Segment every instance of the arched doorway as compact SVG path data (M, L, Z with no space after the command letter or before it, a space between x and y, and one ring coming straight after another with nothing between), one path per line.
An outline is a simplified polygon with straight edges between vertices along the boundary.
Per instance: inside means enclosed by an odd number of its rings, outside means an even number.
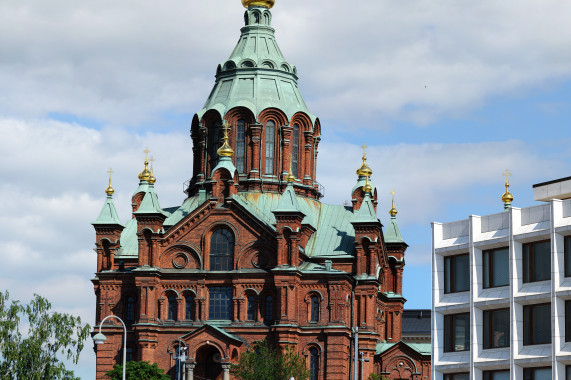
M196 366L193 373L199 378L202 378L210 380L223 380L223 370L221 364L222 357L219 351L215 346L209 345L205 345L198 349L196 355Z

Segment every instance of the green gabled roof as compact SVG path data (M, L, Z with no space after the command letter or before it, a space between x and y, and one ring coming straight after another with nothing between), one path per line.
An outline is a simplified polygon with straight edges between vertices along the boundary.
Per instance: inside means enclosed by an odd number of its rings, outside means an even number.
M119 250L116 255L116 258L138 258L138 248L137 225L137 221L134 217L125 224L125 227L122 232L120 240L121 246Z
M304 213L301 212L297 201L297 197L294 190L293 186L291 182L289 182L280 199L278 203L277 208L272 212L298 213Z
M233 178L236 171L236 169L231 158L227 156L223 156L219 158L218 163L214 169L212 170L211 175L218 170L223 168L227 170Z
M161 214L167 216L171 215L162 209L159 204L158 197L154 190L154 185L147 183L147 185L139 186L140 191L135 192L137 193L144 192L145 194L138 209L133 214ZM147 181L141 181L142 183Z
M361 188L365 185L366 181L366 176L359 176L356 184L353 188L351 192L352 195L357 189ZM376 188L372 183L368 183L370 184L372 188L371 192L373 195Z
M384 234L385 242L390 243L404 243L403 237L402 236L397 222L396 217L392 216L391 217L390 221L388 225L385 229Z
M354 217L351 221L353 223L374 223L378 222L378 220L374 206L371 198L370 193L365 193L365 196L361 205Z
M402 341L391 343L385 343L381 342L377 343L375 355L380 355L399 343L400 343L423 355L431 355L432 343L409 343Z
M165 226L174 226L200 206L199 197L200 196L196 195L186 199L181 206L177 208L169 209L171 213L167 218L163 224Z
M91 224L95 225L118 225L122 226L119 218L111 195L108 195L100 213L96 221Z

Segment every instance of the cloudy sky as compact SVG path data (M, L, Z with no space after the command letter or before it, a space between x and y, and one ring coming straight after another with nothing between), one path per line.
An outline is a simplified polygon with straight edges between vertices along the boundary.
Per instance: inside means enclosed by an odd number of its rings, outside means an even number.
M391 189L397 192L398 221L409 247L404 282L408 308L430 308L430 221L445 222L502 211L503 169L510 168L515 207L533 206L531 184L570 175L571 53L571 2L564 0L481 0L476 2L447 0L367 0L352 3L341 0L278 0L273 11L277 40L288 61L297 66L300 87L311 111L320 117L324 129L318 164L318 179L326 188L325 202L340 204L349 199L361 153L360 144L367 142L374 181L380 192L379 218L386 223ZM183 184L191 175L190 122L193 114L201 109L213 85L216 66L229 56L239 36L243 10L239 0L198 1L100 0L3 0L0 4L0 148L4 181L0 182L0 289L8 289L13 297L28 302L34 292L49 298L57 310L79 314L87 323L94 323L95 301L91 282L96 266L92 221L96 218L104 199L108 167L114 168L115 201L122 219L126 219L147 145L156 159L157 190L163 207L181 204ZM91 348L85 349L76 372L85 379L94 378L94 357Z

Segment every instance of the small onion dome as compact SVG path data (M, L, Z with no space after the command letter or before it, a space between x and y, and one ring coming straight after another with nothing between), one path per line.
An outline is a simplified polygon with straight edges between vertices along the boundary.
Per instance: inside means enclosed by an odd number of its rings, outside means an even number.
M390 210L389 211L389 215L390 213L391 217L396 217L396 216L398 212L395 206L395 197L394 199L395 192L393 191L391 192L392 196L392 206Z
M150 184L154 184L156 182L156 178L155 178L153 170L153 165L154 159L151 155L151 160L150 175L148 179L148 181Z
M506 190L504 194L503 194L501 198L504 204L511 204L514 198L513 196L509 191L509 183L507 182L506 181L505 186Z
M270 9L274 6L275 2L275 0L242 0L242 2L243 6L247 8L256 6L259 7L264 7Z
M356 170L356 174L359 176L371 176L373 173L372 169L370 168L366 162L367 158L366 155L363 155L362 159L363 161L361 166Z
M147 160L145 160L145 167L142 172L139 173L138 178L142 181L148 181L151 175L151 173L149 169L148 168L148 164L149 164Z
M369 182L369 176L366 176L366 182L364 186L363 187L363 191L366 193L371 193L372 189L373 189L370 183Z
M233 149L232 149L228 143L228 135L226 127L224 130L224 142L222 146L217 150L217 154L221 157L232 157L234 153Z
M289 182L293 182L295 181L295 177L292 172L292 166L290 162L290 167L288 175L286 177L286 181Z
M111 185L111 184L110 182L107 188L106 187L105 193L110 196L114 194L115 190L114 189Z

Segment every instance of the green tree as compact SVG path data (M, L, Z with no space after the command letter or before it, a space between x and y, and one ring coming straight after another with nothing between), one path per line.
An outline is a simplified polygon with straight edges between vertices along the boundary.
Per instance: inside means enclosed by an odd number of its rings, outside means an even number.
M89 335L92 328L88 325L81 327L81 318L66 314L50 311L52 305L43 297L36 295L29 305L24 305L17 301L9 301L9 292L0 293L0 379L5 380L19 379L34 380L56 379L73 380L78 379L71 370L66 369L64 363L59 359L63 357L76 365L85 341Z
M297 380L309 380L310 372L306 366L305 359L291 348L289 348L280 355L265 339L264 341L255 342L245 353L241 355L238 364L232 365L231 372L237 379L244 380L281 380L288 379L293 376Z
M379 374L375 374L373 373L369 375L368 380L386 380L386 378Z
M160 369L156 363L151 364L145 361L140 362L134 361L129 361L126 366L126 380L170 380L170 377L165 374L163 369ZM107 372L105 376L110 378L112 380L122 380L122 365L116 364L112 370Z

